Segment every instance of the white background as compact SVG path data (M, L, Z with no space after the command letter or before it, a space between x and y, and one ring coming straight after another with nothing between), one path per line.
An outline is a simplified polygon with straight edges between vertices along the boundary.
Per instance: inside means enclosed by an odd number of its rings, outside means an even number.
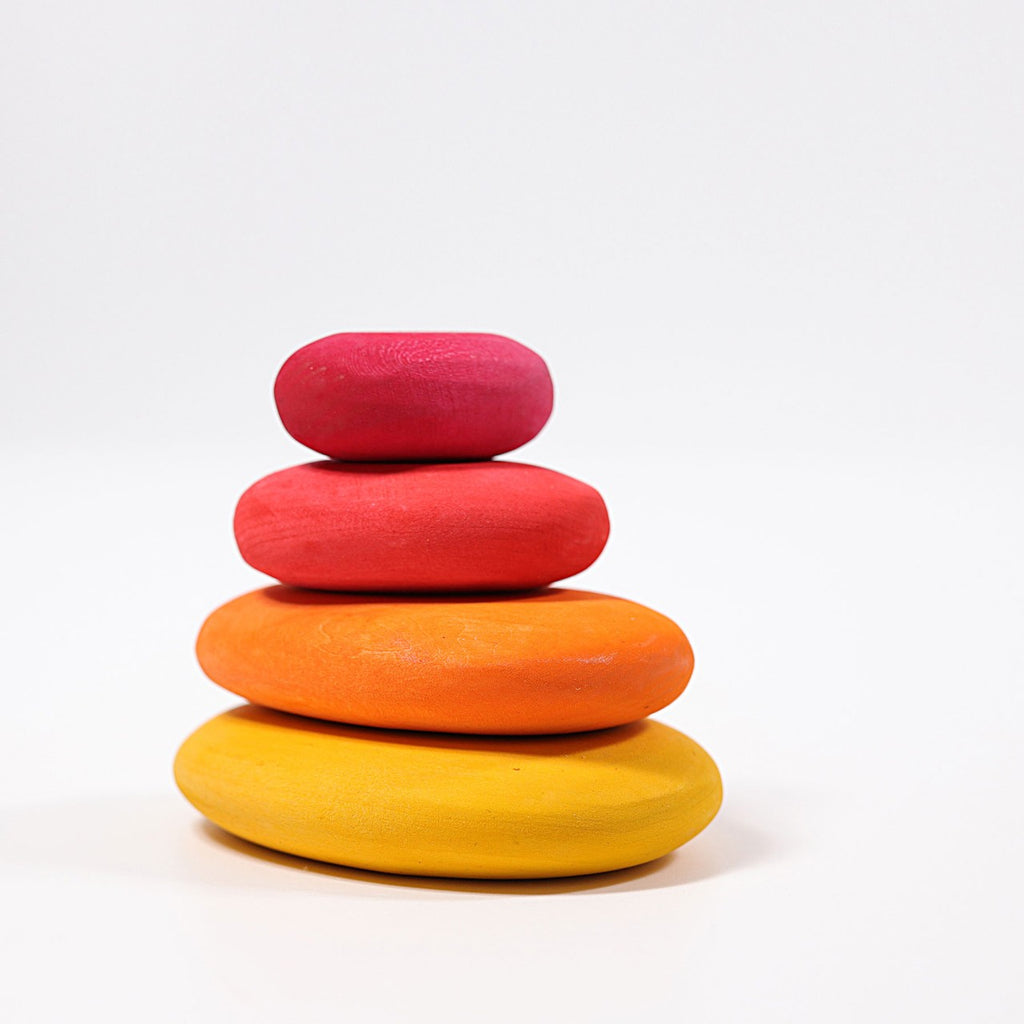
M10 1021L382 1020L1019 1021L1024 1012L1020 974L1022 822L1022 326L1024 310L1024 18L1019 4L988 2L543 2L41 3L4 4L2 456L4 696L0 750L1 1016ZM698 669L684 698L658 717L695 736L721 763L727 798L717 822L683 851L649 868L582 881L520 884L422 883L317 866L258 852L212 832L174 790L169 767L178 742L207 717L237 702L201 677L191 647L203 616L262 579L239 560L229 527L235 498L258 476L310 457L279 428L270 394L276 368L295 347L335 330L458 329L507 333L541 352L556 378L556 415L521 457L582 477L606 494L614 530L604 558L573 584L628 596L673 616L692 637Z

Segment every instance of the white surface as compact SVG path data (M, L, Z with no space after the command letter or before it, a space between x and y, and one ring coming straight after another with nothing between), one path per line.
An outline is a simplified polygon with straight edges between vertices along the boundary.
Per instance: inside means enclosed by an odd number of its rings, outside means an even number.
M1022 903L1021 724L1022 318L1021 14L1015 4L548 4L521 4L13 5L3 70L11 157L4 169L7 323L3 345L5 713L0 751L3 1020L642 1020L647 1013L691 1021L1020 1020L1024 998L1017 965ZM548 358L557 382L556 416L521 457L580 476L606 494L614 530L606 555L575 584L639 599L678 619L697 649L697 674L682 700L659 716L693 735L717 757L727 784L721 817L685 850L650 868L577 882L516 884L408 883L261 854L209 831L172 787L169 761L183 736L233 700L201 677L190 648L204 614L261 579L239 561L229 530L234 499L255 477L306 457L275 422L269 384L288 351L330 330L403 328L492 330L518 337Z

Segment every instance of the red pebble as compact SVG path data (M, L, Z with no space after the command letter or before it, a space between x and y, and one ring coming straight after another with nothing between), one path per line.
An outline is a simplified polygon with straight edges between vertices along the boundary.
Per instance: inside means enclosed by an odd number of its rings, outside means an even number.
M460 333L345 333L328 336L299 349L282 365L273 388L279 413L286 430L300 443L334 459L359 461L484 459L515 449L533 438L545 424L552 410L553 390L548 368L537 354L512 339L496 335Z
M316 589L373 592L489 591L537 588L573 575L588 567L602 551L610 528L602 496L587 484L545 468L510 462L426 464L372 464L317 462L287 469L267 476L245 491L238 504L233 527L241 554L249 564L286 584Z

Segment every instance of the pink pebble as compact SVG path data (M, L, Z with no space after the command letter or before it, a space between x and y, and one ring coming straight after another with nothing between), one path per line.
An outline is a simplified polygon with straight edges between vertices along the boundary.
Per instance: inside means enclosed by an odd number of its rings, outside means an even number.
M356 461L481 460L515 449L533 438L545 424L552 410L553 388L546 364L536 353L512 339L496 335L463 333L344 333L328 336L299 349L283 364L275 383L274 396L284 426L294 438L311 449L338 460Z

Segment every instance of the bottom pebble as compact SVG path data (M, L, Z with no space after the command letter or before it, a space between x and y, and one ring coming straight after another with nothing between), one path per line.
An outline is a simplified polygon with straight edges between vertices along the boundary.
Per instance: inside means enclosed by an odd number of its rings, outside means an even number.
M638 865L665 855L700 832L716 815L722 800L722 781L713 760L700 746L676 730L650 719L602 731L555 736L489 737L392 731L327 723L246 705L212 718L184 742L175 761L175 778L184 795L206 818L239 837L282 852L356 868L400 874L489 879L554 877L596 873Z

